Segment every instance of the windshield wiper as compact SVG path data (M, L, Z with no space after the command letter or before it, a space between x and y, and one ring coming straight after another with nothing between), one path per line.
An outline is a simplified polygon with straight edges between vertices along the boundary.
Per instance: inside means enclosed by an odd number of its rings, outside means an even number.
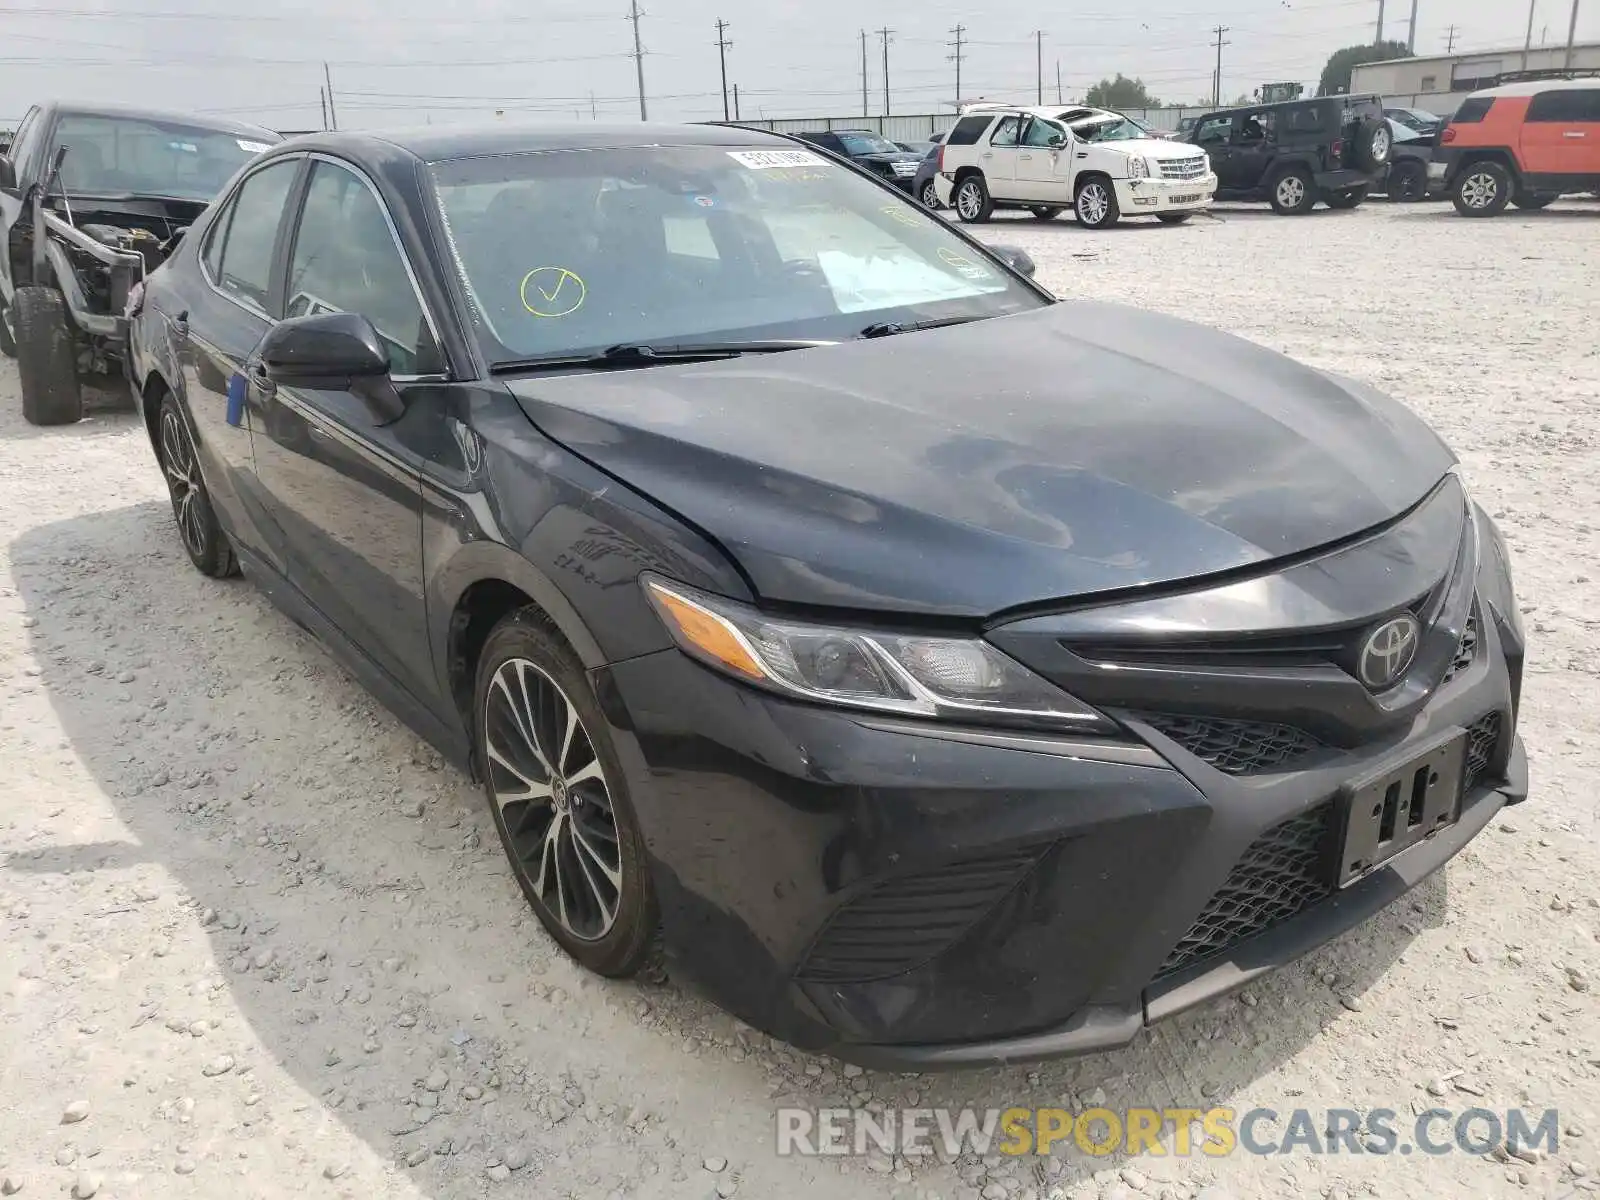
M838 344L832 340L777 339L741 341L673 343L669 344L619 343L596 353L538 356L495 363L492 370L496 373L544 369L626 367L692 361L710 361L735 358L748 354L769 354Z
M985 319L977 316L959 316L910 322L880 322L869 325L860 331L860 337L868 339L959 324Z

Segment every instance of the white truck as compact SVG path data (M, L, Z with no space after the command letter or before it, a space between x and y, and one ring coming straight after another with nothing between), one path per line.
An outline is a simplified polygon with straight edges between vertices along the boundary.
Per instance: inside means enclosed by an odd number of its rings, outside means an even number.
M941 203L953 208L962 222L986 222L996 208L1025 209L1044 221L1071 207L1080 223L1090 228L1107 228L1123 217L1152 215L1164 223L1179 224L1210 205L1217 183L1206 154L1194 145L1151 137L1144 129L1117 112L1085 107L1024 107L981 105L967 108L942 145L934 186Z

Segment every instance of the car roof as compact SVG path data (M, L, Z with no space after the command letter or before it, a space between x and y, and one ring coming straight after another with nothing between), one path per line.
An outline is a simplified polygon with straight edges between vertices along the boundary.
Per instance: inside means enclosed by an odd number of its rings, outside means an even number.
M1537 95L1544 92L1577 89L1600 90L1600 79L1592 78L1554 79L1520 81L1480 90L1471 94L1475 97L1517 97Z
M1315 97L1304 97L1299 99L1241 105L1234 105L1209 111L1207 115L1221 115L1221 114L1301 106L1331 102L1371 101L1381 103L1381 97L1375 93L1363 93L1361 94L1343 94Z
M793 139L742 126L707 123L616 123L576 122L554 123L509 123L500 121L379 130L368 132L302 134L288 144L304 148L324 147L341 152L397 148L427 162L556 150L632 149L664 146L793 147Z
M212 115L176 110L167 110L115 103L94 103L56 100L43 104L42 109L58 114L113 119L144 120L188 125L275 143L283 140L282 135L267 128L250 123Z

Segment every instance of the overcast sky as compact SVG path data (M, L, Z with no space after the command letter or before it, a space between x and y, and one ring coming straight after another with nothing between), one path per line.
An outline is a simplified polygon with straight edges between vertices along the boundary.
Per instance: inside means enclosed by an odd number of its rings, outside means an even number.
M317 127L323 59L330 63L340 125L372 127L485 118L501 107L510 117L635 117L639 108L625 1L434 0L287 0L287 8L234 0L0 0L0 119L16 120L31 103L51 95L230 113L284 130ZM1058 61L1067 98L1116 70L1138 76L1163 100L1191 104L1211 90L1213 25L1226 24L1222 87L1229 98L1269 80L1315 81L1332 50L1374 37L1378 0L1172 0L1081 0L1083 11L1016 0L786 0L762 5L716 0L648 0L641 24L651 118L721 117L715 20L729 20L728 80L740 86L743 117L861 114L861 28L890 27L889 72L894 113L932 112L955 94L955 66L947 60L952 26L966 25L962 91L968 95L1029 97L1037 82L1034 30L1042 26L1046 91L1053 97ZM1444 52L1453 26L1457 50L1522 45L1528 12L1526 0L1418 0L1417 53ZM1565 43L1571 0L1535 0L1534 40ZM870 111L883 112L883 41L872 31L867 43ZM1385 35L1405 39L1411 0L1387 0ZM1600 0L1581 0L1578 40L1600 40Z

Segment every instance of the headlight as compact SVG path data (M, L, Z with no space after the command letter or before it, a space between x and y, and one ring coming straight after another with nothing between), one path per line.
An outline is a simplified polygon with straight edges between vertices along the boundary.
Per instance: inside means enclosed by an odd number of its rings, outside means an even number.
M1129 156L1129 178L1147 178L1150 174L1150 169L1147 160L1141 157Z
M1027 724L1070 724L1079 730L1111 731L1105 718L981 640L877 632L773 618L741 604L647 576L642 580L648 597L680 648L710 667L747 682L791 696L845 706L926 717L963 718Z

